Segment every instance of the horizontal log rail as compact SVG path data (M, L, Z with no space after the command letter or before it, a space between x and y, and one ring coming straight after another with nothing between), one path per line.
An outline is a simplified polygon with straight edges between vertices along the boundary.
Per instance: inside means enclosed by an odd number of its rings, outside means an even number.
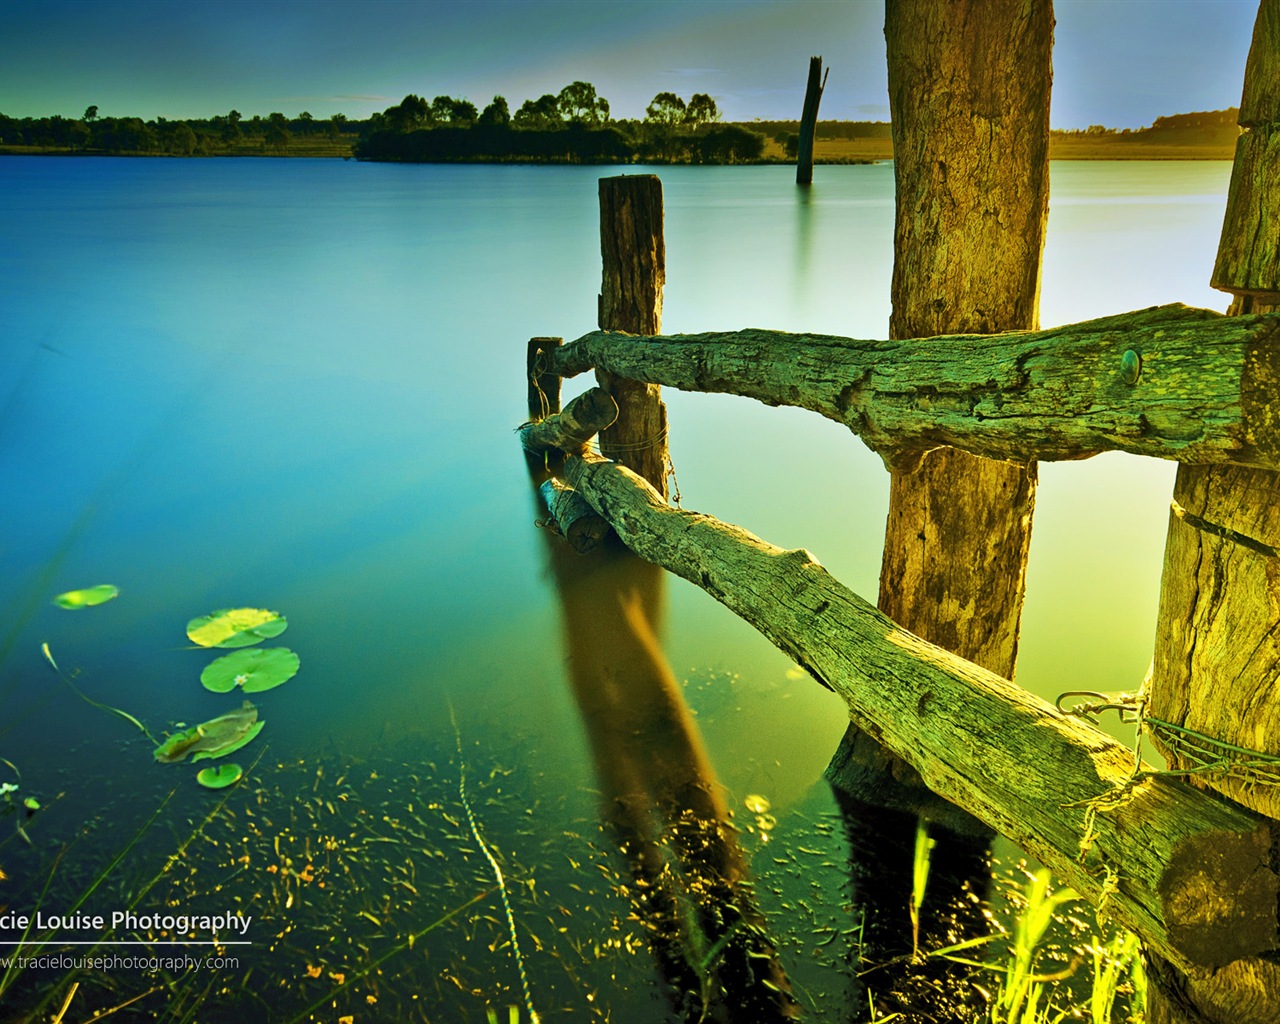
M892 467L909 467L931 449L947 444L989 458L1018 462L1078 459L1112 449L1189 463L1246 465L1280 470L1280 410L1274 401L1280 373L1280 315L1234 317L1174 304L1042 331L895 341L864 341L840 337L761 330L648 337L596 330L551 353L549 371L568 377L596 367L625 378L692 391L738 394L770 404L800 406L847 425Z
M561 432L552 416L538 431L523 433L527 446L560 436L569 440L561 475L639 556L685 578L715 597L844 699L853 722L915 768L928 786L1011 839L1182 969L1215 969L1237 959L1280 951L1276 912L1280 883L1271 861L1274 838L1268 820L1170 778L1134 773L1133 753L1086 722L1061 713L1005 679L915 637L837 581L807 551L781 549L709 516L673 508L641 477L581 447L583 410L599 408L599 399L588 394L565 410L575 427Z

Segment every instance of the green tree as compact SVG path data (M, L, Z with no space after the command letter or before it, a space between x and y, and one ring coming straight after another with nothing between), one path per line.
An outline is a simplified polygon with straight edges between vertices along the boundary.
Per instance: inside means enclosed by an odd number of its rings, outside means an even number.
M645 121L653 124L673 126L681 124L685 121L687 106L684 100L672 92L659 92L646 108Z
M431 105L422 97L415 94L409 94L399 104L389 108L384 112L388 131L408 132L434 125L434 118Z
M597 127L608 123L610 109L607 100L597 95L595 87L589 83L581 81L575 81L561 90L556 99L559 118L563 121Z
M98 118L99 107L96 105L91 105L86 108L83 116L83 120L88 123L91 123Z
M291 136L287 128L272 120L276 115L269 115L267 127L263 137L264 145L279 155L284 153L290 141Z
M327 133L331 138L338 138L342 133L344 128L348 122L347 116L340 113L335 113L329 119L327 123Z
M695 126L703 124L717 122L720 118L720 113L714 100L708 94L695 93L691 98L685 110L685 122Z
M507 100L502 95L496 95L491 103L480 113L477 123L482 126L488 126L505 127L510 125L512 119Z
M432 100L431 109L432 117L436 123L453 127L470 127L476 122L478 115L476 107L471 102L441 95Z
M312 131L314 123L314 119L311 113L307 111L303 111L298 116L297 120L299 123L301 133L305 135L310 135Z
M563 127L563 122L560 117L557 96L550 94L545 94L537 100L526 100L512 118L512 123L515 127L528 130L553 130Z

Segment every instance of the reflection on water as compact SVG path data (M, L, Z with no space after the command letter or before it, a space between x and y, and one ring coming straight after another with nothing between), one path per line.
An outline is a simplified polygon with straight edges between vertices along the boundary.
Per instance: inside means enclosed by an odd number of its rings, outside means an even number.
M0 436L0 751L44 807L26 826L30 846L0 817L0 905L30 909L40 900L66 911L104 874L85 910L245 907L256 915L255 945L234 973L86 974L68 1020L152 991L136 1009L222 998L232 1021L250 1005L285 1021L319 1000L327 1018L476 1020L522 1002L492 876L466 825L457 785L464 766L480 832L504 868L539 1011L558 1020L678 1020L703 1004L705 979L750 994L762 1016L790 1013L790 997L824 1020L867 1002L852 965L899 954L874 920L905 922L901 851L910 830L837 805L818 778L843 729L844 707L705 594L609 553L566 569L535 532L513 428L524 404L523 348L530 335L575 336L593 328L598 278L596 168L374 166L310 160L165 161L5 159L0 167ZM796 190L787 168L663 168L669 268L663 321L672 332L761 326L877 337L885 333L892 236L892 167L823 167L812 189ZM1104 457L1042 469L1023 630L1021 680L1038 691L1129 689L1148 661L1172 467ZM722 396L669 394L672 452L685 502L787 546L806 546L857 592L875 593L887 491L883 467L838 425ZM1046 325L1172 300L1223 307L1207 281L1230 166L1224 164L1055 164L1042 305ZM90 698L131 711L158 734L226 711L202 686L182 628L194 615L237 605L287 610L303 669L289 686L261 695L263 761L222 799L155 761L135 729L75 699L40 658L42 641ZM0 1020L46 996L49 1017L65 994L56 971L30 972L0 1002ZM76 613L52 607L54 593L100 583L121 587L117 601ZM859 883L870 837L888 872ZM456 705L464 755L457 755L447 700ZM771 803L764 829L748 795Z

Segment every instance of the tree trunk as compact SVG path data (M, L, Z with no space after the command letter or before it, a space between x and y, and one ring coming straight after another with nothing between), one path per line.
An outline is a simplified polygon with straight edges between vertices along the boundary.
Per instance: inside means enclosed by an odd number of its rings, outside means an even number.
M1219 752L1227 755L1226 770L1197 780L1270 817L1280 817L1280 764L1242 764L1243 754L1220 747L1219 742L1280 758L1280 517L1280 475L1273 471L1211 466L1179 467L1167 541L1149 711L1152 735L1173 767L1188 767ZM1239 122L1245 130L1239 139L1213 284L1235 294L1232 314L1280 310L1280 91L1280 0L1261 0L1246 72ZM1223 973L1193 972L1181 979L1154 966L1153 1021L1174 1023L1271 1024L1280 1019L1280 968L1271 958L1240 961ZM1280 399L1280 378L1273 375L1263 408L1271 410ZM1161 721L1201 735L1197 737L1159 725ZM1269 341L1271 359L1280 355L1280 343Z

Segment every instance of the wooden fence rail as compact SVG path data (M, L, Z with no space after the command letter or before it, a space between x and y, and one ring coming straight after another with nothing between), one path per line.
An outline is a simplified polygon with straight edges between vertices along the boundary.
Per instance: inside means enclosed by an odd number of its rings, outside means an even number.
M904 341L864 340L763 330L659 336L594 331L555 351L549 370L568 377L595 367L628 379L693 391L738 394L770 404L800 406L847 425L892 467L908 466L931 449L947 444L989 458L1018 462L1077 459L1110 449L1197 464L1232 464L1280 470L1280 412L1274 400L1280 377L1280 315L1232 317L1175 303L1049 330Z

